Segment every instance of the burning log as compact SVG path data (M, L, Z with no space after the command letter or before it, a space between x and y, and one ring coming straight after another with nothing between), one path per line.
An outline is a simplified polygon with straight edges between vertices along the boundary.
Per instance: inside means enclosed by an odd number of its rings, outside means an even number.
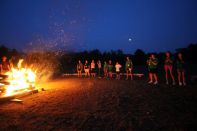
M21 66L23 61L24 60L19 60L18 64L18 68L13 68L8 72L0 76L0 101L9 100L22 97L28 95L33 94L38 92L39 91L35 88L36 74L34 71L29 68L24 68Z
M20 103L22 104L24 102L22 100L18 99L13 99L10 101Z
M0 102L14 101L12 100L20 98L27 96L28 96L39 92L38 91L37 89L32 89L34 90L26 90L18 92L10 96L8 96L2 95L0 98Z

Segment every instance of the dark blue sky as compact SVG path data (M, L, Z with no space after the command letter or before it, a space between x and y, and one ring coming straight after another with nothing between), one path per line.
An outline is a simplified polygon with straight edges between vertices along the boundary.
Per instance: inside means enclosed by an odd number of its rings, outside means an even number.
M173 50L180 47L184 47L191 43L197 43L197 0L0 0L0 43L12 48L23 49L30 47L48 48L51 49L56 48L75 50L88 50L97 48L103 51L121 49L126 52L132 52L139 48L145 50L146 52L151 51L160 51Z

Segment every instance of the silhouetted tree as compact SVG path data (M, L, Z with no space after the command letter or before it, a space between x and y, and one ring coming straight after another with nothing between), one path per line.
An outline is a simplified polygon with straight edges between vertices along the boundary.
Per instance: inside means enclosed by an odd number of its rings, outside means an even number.
M135 65L144 65L146 62L146 55L144 51L140 49L137 49L134 54L133 63L135 63Z
M0 56L2 59L2 56L8 56L9 49L3 45L1 45L0 48Z

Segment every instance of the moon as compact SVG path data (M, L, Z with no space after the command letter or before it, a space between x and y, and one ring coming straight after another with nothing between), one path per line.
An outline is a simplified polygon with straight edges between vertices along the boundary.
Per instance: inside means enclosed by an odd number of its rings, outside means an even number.
M128 41L131 42L132 40L132 38L129 38Z

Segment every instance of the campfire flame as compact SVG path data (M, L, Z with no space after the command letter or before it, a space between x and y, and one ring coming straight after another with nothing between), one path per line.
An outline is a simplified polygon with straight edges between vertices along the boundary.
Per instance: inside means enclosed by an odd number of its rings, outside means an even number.
M29 89L34 88L35 88L36 74L36 72L29 68L26 68L22 67L23 59L19 60L18 64L18 68L11 67L13 68L8 72L5 74L8 75L8 79L9 85L8 84L5 92L5 95L3 96L9 96L13 95L17 92L21 90Z

